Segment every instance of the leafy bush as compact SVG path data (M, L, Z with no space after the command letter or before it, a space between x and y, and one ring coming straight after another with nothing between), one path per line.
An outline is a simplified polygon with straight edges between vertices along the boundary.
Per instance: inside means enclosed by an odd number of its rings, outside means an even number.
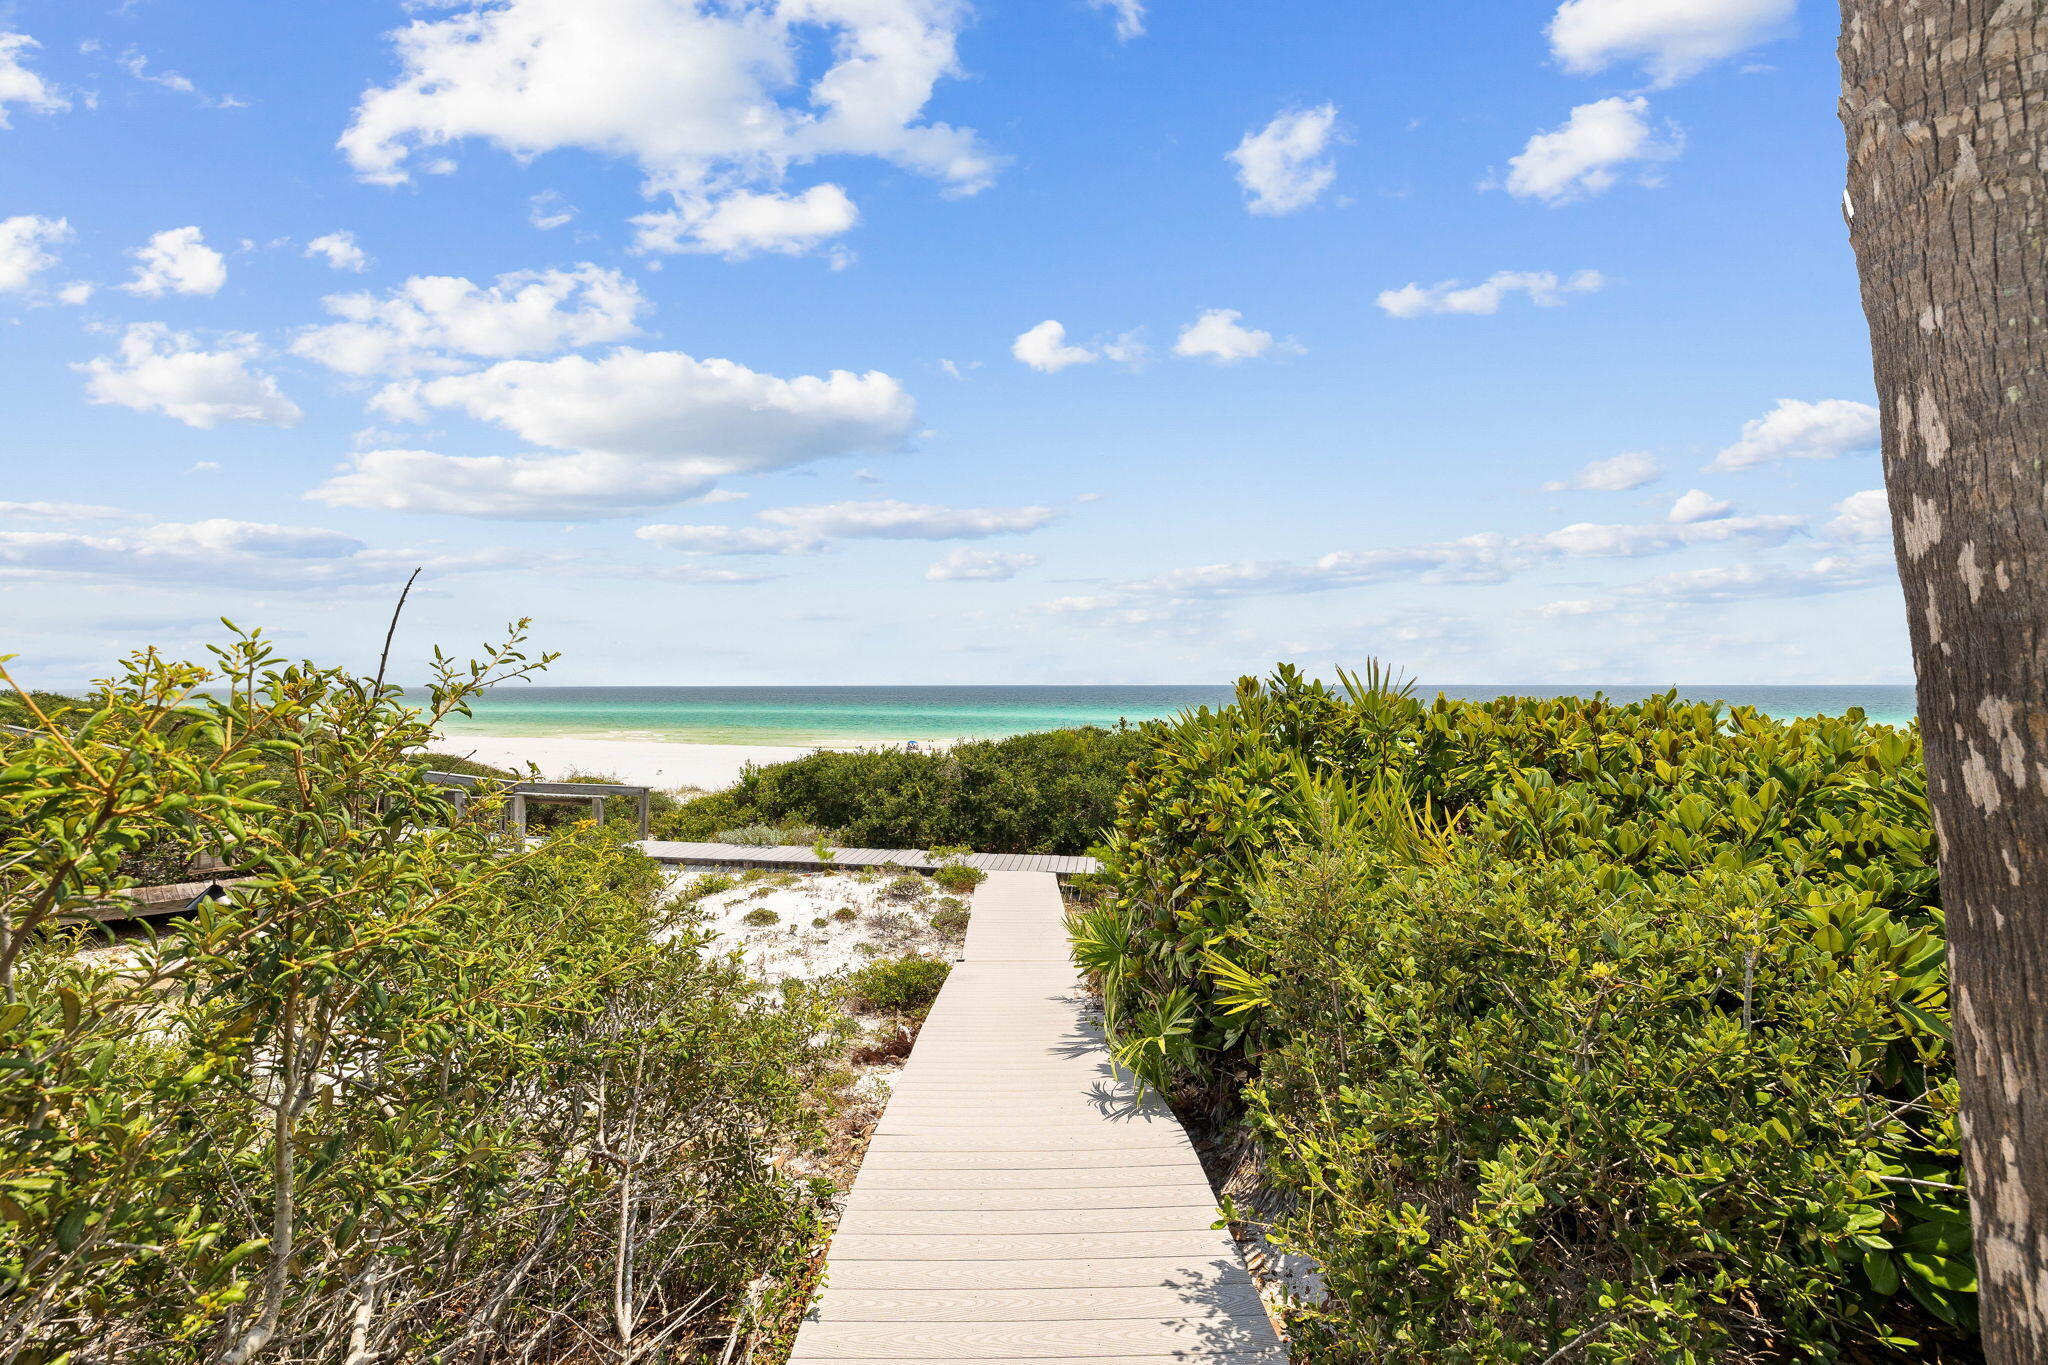
M768 999L733 962L704 957L699 933L656 908L657 868L594 830L516 848L485 818L461 821L406 754L482 683L527 670L517 636L479 666L443 669L427 715L402 707L397 690L310 665L286 667L254 636L226 647L211 670L137 655L78 727L8 742L0 778L0 1128L0 1277L6 1284L9 1359L53 1361L72 1351L135 1361L558 1359L716 1346L787 1296L817 1238L816 1194L778 1163L819 1146L818 1115L835 1029L825 1002L798 991ZM118 896L126 850L170 839L249 873L224 899L111 957L81 956L55 920Z
M916 873L905 873L892 878L882 889L879 894L883 900L898 903L912 903L923 900L929 894L931 883L923 876Z
M853 906L841 906L833 912L832 919L841 922L851 922L859 918L859 913Z
M678 891L678 896L691 903L732 890L738 883L737 879L729 873L711 872L698 875Z
M929 1010L950 972L950 964L937 959L913 955L868 963L850 973L845 982L846 999L853 1008L865 1013L894 1014L921 1017Z
M811 825L834 831L833 840L848 847L931 848L936 845L993 852L1084 853L1098 840L1114 814L1117 793L1131 765L1146 748L1136 729L1077 728L964 743L944 752L910 753L894 750L816 753L791 762L747 770L735 787L684 804L661 824L661 838L707 840L718 831L750 823Z
M1333 1359L1540 1360L1578 1334L1616 1344L1591 1359L1671 1359L1628 1335L1666 1331L1669 1350L1833 1352L1836 1339L1877 1350L1885 1333L1931 1339L1927 1314L1967 1331L1971 1304L1933 842L1917 734L1849 716L1791 721L1664 696L1625 706L1592 699L1421 702L1375 673L1333 691L1283 667L1268 682L1242 681L1234 706L1152 726L1108 843L1102 899L1072 917L1077 959L1101 986L1118 1056L1199 1116L1222 1123L1247 1110L1283 1185L1308 1200L1295 1235L1332 1256L1383 1323L1325 1343ZM1280 913L1300 875L1335 858L1357 884L1324 897L1353 938L1336 946L1304 916ZM1764 1095L1787 1132L1731 1144L1686 1115L1757 1114ZM1776 997L1765 1003L1729 964L1725 937L1741 914ZM1575 1036L1603 1095L1557 1081L1550 1040ZM1456 1301L1471 1309L1474 1353L1424 1347ZM1697 1262L1656 1269L1703 1187ZM1540 964L1549 984L1482 999L1475 982ZM1638 1141L1644 1161L1589 1195L1589 1161L1618 1158ZM1719 1224L1737 1208L1776 1238L1772 1254ZM1313 1149L1322 1140L1361 1164L1343 1185ZM1460 1075L1482 1057L1515 1103ZM1838 1038L1816 1021L1855 1002ZM1362 1289L1373 1254L1391 1279Z
M1543 1361L1570 1346L1577 1359L1742 1361L1873 1346L1904 1329L1882 1301L1903 1284L1937 1316L1967 1323L1972 1276L1962 1210L1901 1198L1953 1179L1955 1091L1940 1044L1919 1025L1940 1008L1941 940L1841 887L1717 867L1679 886L1607 888L1593 860L1517 864L1483 841L1458 837L1417 865L1390 856L1381 841L1354 832L1277 861L1253 903L1246 944L1266 968L1232 1003L1257 1003L1272 1038L1245 1098L1274 1183L1297 1197L1280 1235L1319 1262L1329 1296L1299 1317L1311 1360Z
M778 826L773 824L753 823L713 831L708 837L708 842L761 847L794 846L822 843L826 832L811 826L800 825Z
M754 927L764 927L780 923L780 916L773 910L763 907L749 911L743 918L745 924Z
M964 934L970 922L971 912L966 902L950 897L941 900L931 918L931 924L934 930L949 937L957 937Z
M938 867L932 875L932 879L941 889L958 894L969 893L987 879L987 874L982 870L963 863L945 863Z

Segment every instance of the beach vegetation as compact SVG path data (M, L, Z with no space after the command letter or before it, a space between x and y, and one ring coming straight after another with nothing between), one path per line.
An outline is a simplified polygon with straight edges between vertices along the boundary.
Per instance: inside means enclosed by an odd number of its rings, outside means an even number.
M765 927L780 923L780 917L775 910L763 906L750 911L743 917L743 922L750 927Z
M956 862L949 862L940 865L932 874L932 880L942 889L957 894L969 893L987 879L987 873L968 864Z
M58 717L6 742L0 784L0 1262L8 1360L193 1361L696 1359L736 1353L793 1295L820 1239L819 1190L787 1173L790 1160L821 1149L825 1091L845 1022L825 995L797 987L768 996L674 904L651 861L590 829L515 845L487 809L462 820L411 754L482 686L534 668L518 632L472 666L439 659L429 706L405 706L397 687L278 657L259 635L238 635L201 665L135 655L78 718ZM135 881L123 866L133 850L171 842L233 870L224 896L157 930L101 950L67 919L112 903Z
M950 964L940 959L914 954L873 961L849 973L845 980L844 993L850 1006L862 1013L895 1015L921 1019L933 1003L950 972Z
M723 841L721 833L750 824L812 826L800 844L827 830L834 844L850 847L930 849L937 845L984 852L1083 854L1096 842L1114 817L1117 794L1144 746L1137 729L1084 727L968 742L930 753L893 750L823 751L786 763L748 769L732 788L684 803L658 823L661 838Z
M913 903L924 900L930 892L931 884L922 874L911 872L895 876L878 893L883 900L899 903Z
M952 897L946 897L939 901L931 917L931 924L934 930L948 937L958 937L964 934L970 921L971 912L968 902Z
M1974 1280L1959 1159L1943 928L1917 733L1849 716L1788 721L1665 695L1625 706L1589 699L1424 700L1378 671L1331 689L1285 669L1240 685L1235 705L1144 728L1151 747L1122 797L1097 902L1071 917L1077 959L1100 989L1118 1057L1226 1143L1238 1143L1284 1209L1270 1232L1321 1265L1328 1294L1298 1314L1307 1360L1970 1359Z

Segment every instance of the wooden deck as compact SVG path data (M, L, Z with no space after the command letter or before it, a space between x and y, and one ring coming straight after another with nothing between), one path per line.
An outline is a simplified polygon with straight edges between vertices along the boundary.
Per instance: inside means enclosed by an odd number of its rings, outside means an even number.
M954 968L891 1095L829 1250L826 1289L796 1338L791 1365L846 1361L939 1362L1062 1361L1077 1365L1162 1365L1166 1362L1284 1365L1286 1359L1229 1235L1210 1226L1218 1216L1202 1167L1177 1121L1156 1097L1140 1102L1108 1057L1099 1028L1085 1021L1077 974L1069 961L1058 884L1046 873L995 871L976 892L963 960Z
M820 860L811 846L765 846L653 840L642 840L637 846L657 861L727 868L761 867L811 871L851 868L897 867L929 873L940 864L924 850L835 848L830 861ZM1092 857L1063 855L971 853L956 860L987 872L1039 872L1065 876L1100 871L1100 863Z

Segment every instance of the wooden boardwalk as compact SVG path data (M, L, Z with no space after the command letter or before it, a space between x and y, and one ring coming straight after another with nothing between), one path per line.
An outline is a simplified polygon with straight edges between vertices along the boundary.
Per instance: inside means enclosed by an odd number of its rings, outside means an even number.
M1061 1361L1081 1365L1162 1365L1166 1362L1284 1365L1286 1358L1228 1233L1211 1227L1218 1214L1202 1168L1178 1122L1157 1098L1136 1102L1132 1085L1111 1064L1099 1028L1085 1021L1077 973L1069 960L1056 879L1048 873L996 872L976 891L963 961L954 968L893 1090L828 1253L827 1286L796 1338L791 1365L846 1361L942 1362Z
M892 867L928 873L940 865L927 851L910 849L832 848L833 858L821 861L812 846L768 846L650 840L641 840L637 846L657 861L724 868L755 867L813 871ZM1066 855L969 853L954 860L987 872L1035 872L1073 875L1100 871L1100 863L1092 857Z

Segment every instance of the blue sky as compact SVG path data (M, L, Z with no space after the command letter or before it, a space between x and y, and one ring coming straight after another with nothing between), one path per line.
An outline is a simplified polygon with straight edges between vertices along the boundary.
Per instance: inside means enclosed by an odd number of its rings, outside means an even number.
M0 305L9 432L0 510L4 643L28 678L72 682L140 643L190 650L227 614L323 660L370 661L399 581L424 564L403 643L459 649L529 615L562 683L1200 682L1294 660L1321 672L1374 654L1434 682L1908 682L1911 675L1879 486L1867 344L1842 224L1832 6L1809 0L1602 0L1434 5L1048 0L510 0L282 6L245 0L0 5Z

